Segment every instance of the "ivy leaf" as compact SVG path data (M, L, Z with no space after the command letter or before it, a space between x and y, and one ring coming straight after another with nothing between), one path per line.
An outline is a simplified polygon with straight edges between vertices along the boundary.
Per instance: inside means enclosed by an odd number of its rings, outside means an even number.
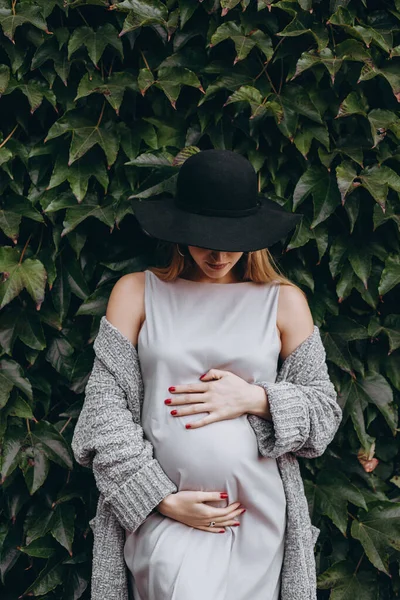
M16 3L12 9L4 8L0 8L0 24L3 30L4 35L8 37L12 42L16 28L26 23L30 24L37 28L50 34L47 28L47 24L41 13L41 9L39 7L25 3Z
M67 180L70 184L73 193L80 203L87 193L89 181L92 176L96 178L106 193L108 186L108 176L104 164L100 161L93 161L93 158L89 160L84 157L70 166L69 167L64 157L61 155L57 158L51 178L46 190L52 189Z
M11 238L15 244L17 243L19 235L19 228L22 217L29 218L38 222L44 222L42 215L37 211L27 199L22 196L3 196L2 203L3 206L0 210L0 227L7 237ZM0 151L0 160L1 158L1 149Z
M64 503L61 503L56 506L53 517L50 532L53 536L69 553L72 557L72 544L74 536L75 506Z
M95 125L88 119L77 112L70 112L53 124L48 133L45 142L60 136L66 133L72 133L72 137L69 156L68 166L86 154L87 151L97 144L102 148L106 156L109 168L115 162L119 147L119 140L117 131L112 122L108 122L103 126L100 125L101 117Z
M391 547L399 552L400 546L399 540L400 534L400 503L396 502L389 502L381 501L378 505L368 511L360 510L358 518L352 521L351 530L352 537L360 541L368 558L377 569L384 572L389 576L389 551Z
M13 298L17 297L25 287L36 304L36 309L39 310L44 298L44 293L47 276L44 266L38 259L29 258L21 261L20 250L9 247L0 248L0 272L3 273L3 280L0 295L1 302L0 309L10 302Z
M328 516L345 537L347 528L347 510L349 502L367 510L367 506L364 498L360 490L340 471L333 469L328 472L324 471L319 471L315 483L308 483L308 492L307 496L312 495L313 499L314 508L318 513Z
M77 206L76 204L67 209L64 222L63 221L64 228L61 234L62 237L69 233L83 221L90 217L94 217L112 228L114 224L114 202L111 197L107 199L101 204L100 204L95 194L87 194L83 201Z
M22 368L15 360L9 359L3 359L0 361L1 367L1 377L3 385L7 387L11 384L21 390L31 400L33 399L32 386L29 380L25 377L24 372Z
M362 570L350 560L341 560L336 562L324 572L318 575L317 580L317 588L331 590L330 600L349 600L353 599L372 600L377 600L378 596L378 582L375 573L366 570Z
M374 165L370 167L367 167L359 173L359 178L363 187L367 189L371 195L378 203L384 209L389 186L390 187L397 192L400 192L400 176L392 169L384 165L380 166Z
M140 27L153 24L157 24L163 27L167 30L168 26L168 8L159 0L124 0L123 2L119 2L117 6L117 10L128 10L129 13L124 22L122 31L119 35L121 36L130 31L136 30Z
M8 476L10 476L18 465L21 449L25 441L26 433L22 427L13 425L8 427L2 442L2 451L0 455L1 473L1 478L0 482L2 485Z
M37 80L30 80L27 82L19 82L11 78L8 86L4 94L5 95L10 94L16 90L20 90L26 97L31 107L31 114L33 114L37 108L41 105L44 98L52 105L56 111L56 99L55 95L48 87L45 83Z
M341 196L342 204L344 204L347 196L359 186L361 182L355 182L358 176L357 172L353 165L350 161L344 161L336 167L336 177L338 186Z
M65 439L52 424L43 419L39 422L34 424L31 431L31 438L36 447L39 448L50 461L54 462L64 468L71 470L73 469L73 460L71 450Z
M376 441L376 438L369 435L366 430L364 411L367 407L369 400L368 396L363 389L354 378L349 378L342 386L340 391L342 399L343 417L343 422L346 422L348 416L350 416L356 433L359 440L365 453L370 457Z
M314 217L310 227L313 228L317 225L325 220L333 213L340 201L340 194L335 180L324 167L312 166L303 174L297 183L293 195L293 207L295 208L304 201L309 194L312 194L314 206Z
M198 78L191 70L183 67L163 67L158 70L157 80L155 81L155 85L164 91L174 109L176 109L176 102L180 93L182 85L187 85L198 88L204 93L204 91Z
M244 29L232 21L224 23L218 27L211 37L210 43L210 47L213 47L218 44L227 39L231 39L234 43L236 51L236 57L233 63L235 65L238 61L243 60L256 45L256 39L245 35Z
M394 95L397 101L400 102L400 77L399 70L397 65L390 64L381 68L376 67L370 60L369 62L365 63L362 70L358 81L366 81L371 79L379 75L384 77L388 82L392 89Z
M379 284L379 294L383 296L384 295L397 286L400 282L400 256L397 254L390 254L387 258L385 262L385 267L383 271L381 280Z
M95 31L89 27L85 26L77 28L73 31L68 44L68 59L70 59L73 53L82 46L86 47L90 58L96 67L105 49L108 45L112 46L117 52L123 61L123 50L122 43L118 36L118 32L109 22L104 25L102 25Z
M305 15L298 13L295 17L282 31L277 33L276 35L284 37L296 37L305 34L311 34L317 43L319 52L326 48L329 42L328 34L326 28L319 23L312 20L311 15Z
M134 91L138 91L138 87L130 74L126 73L113 73L110 77L103 81L99 74L94 73L92 77L87 73L81 80L79 84L75 101L81 98L86 97L93 93L98 93L103 94L105 98L111 105L118 116L123 97L126 89L130 89Z
M146 67L139 70L137 82L141 95L144 96L146 92L149 88L153 84L155 80L153 74L150 69Z
M33 495L43 484L47 478L50 468L50 463L45 454L40 449L33 446L26 446L20 457L19 466L23 474L25 482L30 494Z
M0 96L6 91L10 78L10 70L8 66L6 65L0 65Z

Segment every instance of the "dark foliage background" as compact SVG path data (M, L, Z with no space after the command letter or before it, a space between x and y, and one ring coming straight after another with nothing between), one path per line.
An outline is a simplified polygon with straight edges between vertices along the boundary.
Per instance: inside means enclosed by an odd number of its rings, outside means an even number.
M0 0L0 194L1 198L0 301L1 388L0 395L1 490L0 495L0 594L6 600L28 596L68 600L90 597L92 536L87 521L95 514L97 494L92 473L74 463L70 443L94 357L92 344L114 283L125 273L144 269L154 258L153 242L139 231L128 196L144 198L173 190L179 167L191 153L211 147L233 149L249 157L259 176L259 188L280 204L305 214L303 221L284 243L272 248L282 271L306 291L314 319L322 332L330 371L345 416L337 436L321 458L300 461L312 520L322 531L316 545L319 598L369 600L399 598L400 516L398 440L398 412L400 381L399 247L400 137L400 0L335 0L241 0L123 0Z

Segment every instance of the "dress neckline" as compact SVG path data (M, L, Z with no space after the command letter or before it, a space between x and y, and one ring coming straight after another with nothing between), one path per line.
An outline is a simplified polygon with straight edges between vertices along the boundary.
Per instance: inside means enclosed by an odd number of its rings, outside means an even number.
M202 282L185 279L180 277L176 277L173 281L165 281L161 279L150 270L147 268L147 272L163 283L171 283L180 282L190 284L194 284L208 286L215 286L219 287L226 286L230 286L250 284L255 284L255 282L251 281L236 282L226 283L222 283Z

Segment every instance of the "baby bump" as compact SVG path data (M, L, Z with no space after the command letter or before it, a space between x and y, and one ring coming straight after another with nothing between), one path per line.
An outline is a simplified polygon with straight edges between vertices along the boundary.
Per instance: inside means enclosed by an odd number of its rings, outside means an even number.
M229 483L240 477L242 472L258 461L258 449L256 437L245 415L235 419L220 421L208 424L201 427L190 429L185 428L186 423L192 423L204 417L197 414L184 417L176 417L171 425L163 428L162 435L158 434L153 443L155 456L167 474L175 483L180 491L185 489L207 491L211 491L220 489L224 490Z

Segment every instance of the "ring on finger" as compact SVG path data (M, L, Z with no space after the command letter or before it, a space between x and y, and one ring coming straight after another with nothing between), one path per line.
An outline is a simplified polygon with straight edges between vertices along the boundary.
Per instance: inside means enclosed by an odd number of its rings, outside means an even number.
M215 521L210 521L209 525L207 526L209 527L213 527L217 524L216 523Z

